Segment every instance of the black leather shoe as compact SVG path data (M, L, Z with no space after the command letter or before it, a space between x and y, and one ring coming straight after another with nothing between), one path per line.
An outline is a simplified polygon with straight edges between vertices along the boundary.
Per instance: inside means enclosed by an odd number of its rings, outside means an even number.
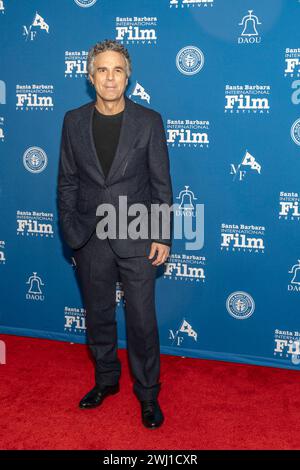
M115 384L117 385L109 386L104 386L100 387L97 385L89 392L82 398L79 404L79 408L83 409L87 409L94 408L100 405L105 397L109 395L112 395L118 392L119 392L119 384Z
M164 419L164 417L161 409L157 400L158 399L152 399L154 400L149 400L141 401L142 421L145 427L152 429L154 429L158 427L163 423Z

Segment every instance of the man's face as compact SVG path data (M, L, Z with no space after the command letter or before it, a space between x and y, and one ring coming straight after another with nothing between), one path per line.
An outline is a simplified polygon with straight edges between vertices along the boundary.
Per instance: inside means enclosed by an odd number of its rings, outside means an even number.
M114 101L119 99L124 93L128 81L126 75L126 63L122 54L115 51L106 51L98 54L94 60L94 75L88 74L95 88L97 94L105 101Z

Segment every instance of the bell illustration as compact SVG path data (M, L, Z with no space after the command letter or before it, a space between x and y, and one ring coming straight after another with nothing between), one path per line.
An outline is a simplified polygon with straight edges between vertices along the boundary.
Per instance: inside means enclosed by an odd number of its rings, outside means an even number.
M192 191L188 190L189 186L185 186L185 190L181 191L177 199L181 199L181 202L179 206L179 209L192 209L193 211L194 207L192 201L192 199L196 199Z
M289 273L293 273L293 279L291 281L292 284L299 284L300 286L300 260L298 260L298 264L294 265L289 272Z
M29 277L27 284L30 284L30 287L28 292L34 294L42 294L42 292L40 288L40 285L44 285L40 277L36 276L37 273L35 272L34 271L34 275Z
M257 16L253 15L252 14L253 10L248 10L249 14L249 15L244 16L240 24L238 25L244 25L244 28L242 34L241 32L241 36L257 36L258 34L256 27L257 24L261 24L259 21Z

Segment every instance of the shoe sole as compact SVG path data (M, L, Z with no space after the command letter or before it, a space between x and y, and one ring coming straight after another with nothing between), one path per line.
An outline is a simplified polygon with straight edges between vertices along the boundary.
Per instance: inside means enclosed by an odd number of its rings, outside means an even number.
M143 422L144 427L148 429L156 429L160 427L164 422L164 419L160 424L153 426L149 426L147 425Z

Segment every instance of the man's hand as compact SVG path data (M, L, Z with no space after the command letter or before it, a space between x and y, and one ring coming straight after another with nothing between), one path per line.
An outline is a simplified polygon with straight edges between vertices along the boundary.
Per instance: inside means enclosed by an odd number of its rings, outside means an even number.
M166 260L169 254L170 248L170 247L164 244L159 243L155 242L152 242L151 247L150 253L148 257L150 259L152 259L156 253L157 252L158 254L156 260L152 262L152 265L157 266L163 264Z

